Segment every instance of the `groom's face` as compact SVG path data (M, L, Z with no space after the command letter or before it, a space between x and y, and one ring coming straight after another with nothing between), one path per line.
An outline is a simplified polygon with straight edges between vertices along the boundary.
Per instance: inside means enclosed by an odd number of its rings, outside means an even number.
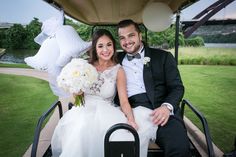
M138 33L137 30L136 30L134 25L129 25L129 26L121 28L118 29L119 38L120 44L123 50L130 54L136 53L140 48L142 44L142 37L141 33Z

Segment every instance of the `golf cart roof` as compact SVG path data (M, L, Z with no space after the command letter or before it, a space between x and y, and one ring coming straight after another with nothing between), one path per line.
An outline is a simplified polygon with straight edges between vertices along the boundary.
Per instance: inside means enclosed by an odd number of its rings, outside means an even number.
M146 5L151 2L161 2L167 4L171 9L174 14L177 10L181 10L194 3L199 0L43 0L51 5L57 8L64 10L65 14L81 22L91 25L96 25L117 24L120 20L127 19L131 19L138 23L143 23L142 18L142 13ZM152 16L157 16L156 14Z

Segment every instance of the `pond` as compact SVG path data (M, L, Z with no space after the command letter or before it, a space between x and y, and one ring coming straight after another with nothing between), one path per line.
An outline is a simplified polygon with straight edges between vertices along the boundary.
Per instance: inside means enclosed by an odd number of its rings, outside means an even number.
M24 58L31 56L33 56L39 51L37 50L20 49L6 49L4 54L0 57L0 62L16 63L25 63L24 60Z
M236 43L205 43L205 45L204 43L205 47L209 47L210 49L210 47L221 48L236 48Z

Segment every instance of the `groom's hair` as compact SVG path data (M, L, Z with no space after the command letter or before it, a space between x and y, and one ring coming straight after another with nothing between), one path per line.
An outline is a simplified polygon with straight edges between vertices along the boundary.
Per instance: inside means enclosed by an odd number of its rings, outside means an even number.
M119 28L117 29L122 28L132 25L133 25L138 33L142 32L141 31L137 23L130 19L127 19L120 21L117 26Z

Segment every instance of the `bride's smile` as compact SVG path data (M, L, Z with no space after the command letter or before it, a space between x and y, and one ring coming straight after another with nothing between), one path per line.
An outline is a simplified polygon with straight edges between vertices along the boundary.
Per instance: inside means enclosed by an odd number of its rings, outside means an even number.
M99 38L97 43L96 45L97 55L99 59L99 60L108 61L110 60L114 53L114 49L113 42L112 43L111 39L104 35L104 37L103 35L100 39Z

